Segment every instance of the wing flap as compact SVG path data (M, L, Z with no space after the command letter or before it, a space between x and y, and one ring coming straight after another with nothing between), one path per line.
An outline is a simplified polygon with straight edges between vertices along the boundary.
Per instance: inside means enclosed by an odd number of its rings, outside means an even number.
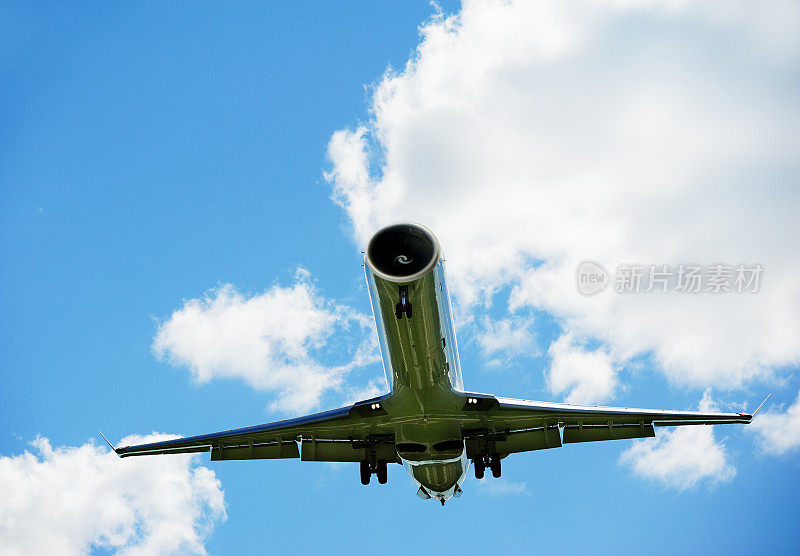
M134 453L120 452L115 450L121 458L139 455L158 455L181 454L201 453L210 451L210 446L200 446L196 447L174 448L157 449L143 450L144 451Z
M561 447L562 443L557 425L528 430L512 432L508 434L506 439L495 443L497 450L501 455L529 451Z
M510 454L514 453L562 447L561 436L557 425L521 430L511 430L498 433L480 429L464 431L467 453L467 457L471 459L483 453L497 453L504 457Z
M301 445L301 461L349 462L359 462L368 458L368 449L363 442L357 442L334 440L304 439ZM384 460L388 462L399 462L394 442L387 439L385 441L372 444L369 449L375 450L375 460Z
M653 425L648 423L632 424L618 424L614 425L613 423L606 425L575 425L564 427L563 434L563 444L586 442L625 439L643 438L654 437L655 433Z
M366 449L361 448L359 449L355 448L352 442L346 441L303 439L301 446L301 461L308 461L349 462L356 462L366 459Z
M299 458L300 455L296 441L281 441L261 444L250 443L243 445L232 446L221 443L211 449L211 461L230 460L271 459L284 459Z

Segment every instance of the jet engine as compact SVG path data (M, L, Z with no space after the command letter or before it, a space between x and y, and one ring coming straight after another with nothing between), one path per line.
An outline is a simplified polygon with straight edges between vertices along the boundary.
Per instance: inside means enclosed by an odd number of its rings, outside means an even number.
M391 225L380 230L372 237L366 249L365 258L366 263L374 274L388 281L399 283L406 283L414 281L428 273L437 264L440 254L440 250L438 242L433 234L426 228L418 224L406 223L400 223Z

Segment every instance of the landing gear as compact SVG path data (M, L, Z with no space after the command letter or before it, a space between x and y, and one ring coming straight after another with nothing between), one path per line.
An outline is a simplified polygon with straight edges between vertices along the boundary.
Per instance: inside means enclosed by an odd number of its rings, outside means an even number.
M373 465L367 460L360 461L360 477L362 485L367 485L370 483L371 475L376 474L379 484L386 484L388 476L386 460L378 460Z
M501 475L501 459L499 454L495 453L490 456L482 456L478 457L473 460L476 479L484 479L486 466L490 468L494 478L499 478Z
M501 474L501 460L498 454L494 454L491 459L490 467L492 472L492 476L495 478L500 478Z
M362 485L369 485L371 476L371 471L370 466L368 461L365 460L360 462L360 476Z
M408 298L408 286L400 286L398 291L399 295L399 303L396 304L396 310L395 314L397 319L401 319L404 313L409 320L412 316L412 306Z
M387 480L387 462L384 460L378 460L377 462L376 471L375 471L379 484L386 484Z

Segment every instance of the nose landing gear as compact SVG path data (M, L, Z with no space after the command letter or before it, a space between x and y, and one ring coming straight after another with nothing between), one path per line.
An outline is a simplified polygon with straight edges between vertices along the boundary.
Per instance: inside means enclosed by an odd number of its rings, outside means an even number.
M396 318L401 319L404 313L409 320L412 316L412 306L409 300L408 295L408 286L399 286L399 303L396 304Z

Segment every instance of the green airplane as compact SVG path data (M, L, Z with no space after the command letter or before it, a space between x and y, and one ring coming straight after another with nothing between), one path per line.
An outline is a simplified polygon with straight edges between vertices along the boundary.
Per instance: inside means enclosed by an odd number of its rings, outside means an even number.
M371 238L365 252L365 271L378 332L384 368L390 387L390 393L345 407L301 417L220 432L114 449L120 457L147 455L210 452L211 461L289 458L299 458L304 461L359 462L361 484L368 485L373 473L381 485L387 482L387 464L400 462L408 469L422 499L436 499L443 504L452 497L459 497L471 461L476 479L483 479L487 467L494 478L501 477L501 460L513 453L560 447L564 444L655 436L654 427L752 422L753 415L742 413L692 412L572 405L501 397L464 391L450 302L439 243L431 231L416 223L397 223L381 229Z

